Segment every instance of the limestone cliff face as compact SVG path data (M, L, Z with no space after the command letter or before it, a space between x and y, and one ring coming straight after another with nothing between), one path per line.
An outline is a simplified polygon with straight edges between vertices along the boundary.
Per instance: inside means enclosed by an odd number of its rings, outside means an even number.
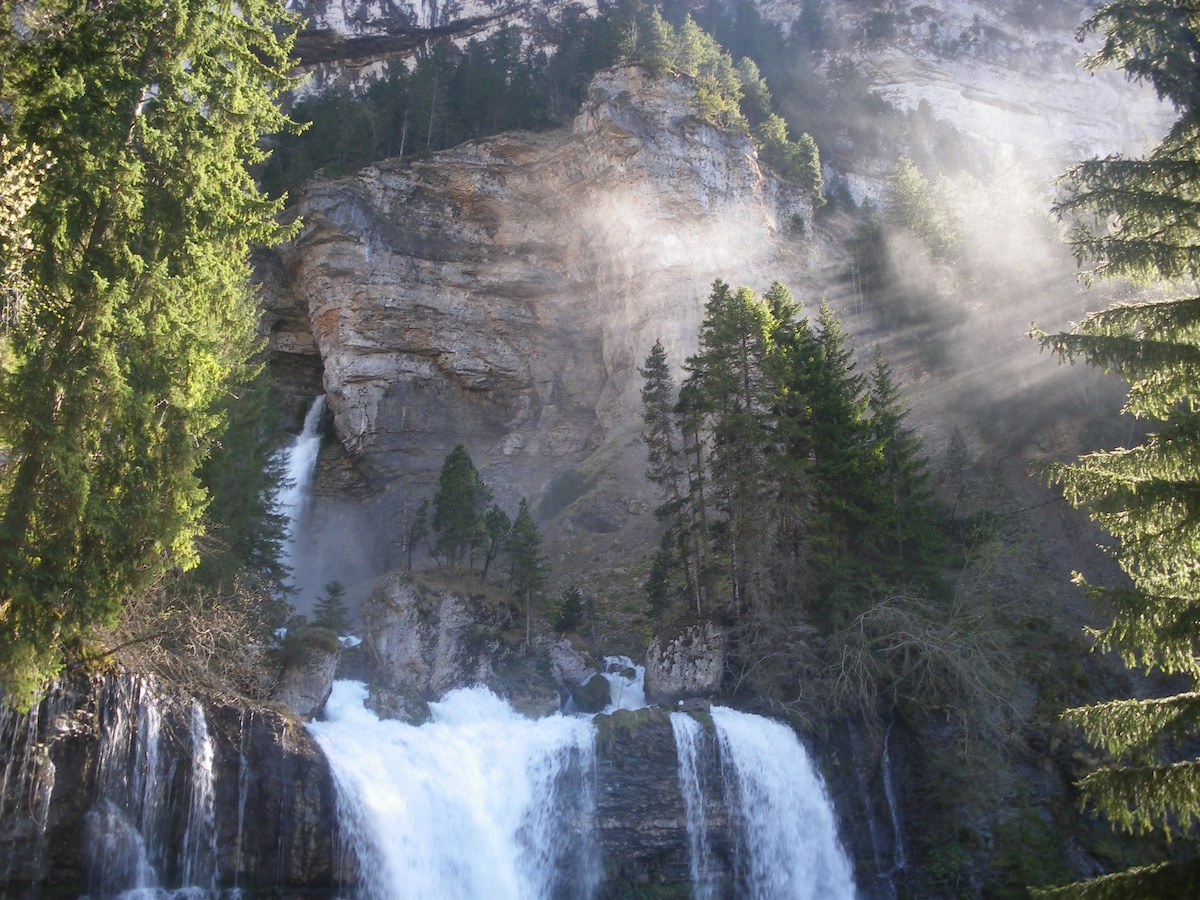
M336 437L377 493L392 488L374 514L394 523L411 485L427 486L453 444L463 441L506 508L524 495L534 503L551 477L639 428L638 369L658 337L677 364L692 350L710 284L716 277L761 288L797 265L812 248L788 233L793 222L811 217L810 199L763 171L749 139L702 124L692 116L692 89L686 82L652 78L639 68L624 67L599 74L572 132L506 135L470 143L416 162L387 162L342 181L313 183L298 205L304 231L281 252L268 292L273 309L268 315L277 356L319 355Z

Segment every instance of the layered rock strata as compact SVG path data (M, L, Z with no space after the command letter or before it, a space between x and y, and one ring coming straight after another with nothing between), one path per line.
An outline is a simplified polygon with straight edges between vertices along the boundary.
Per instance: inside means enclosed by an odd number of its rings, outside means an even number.
M677 365L692 351L712 280L719 278L764 289L771 279L802 270L809 245L791 236L790 227L811 217L811 199L762 170L750 138L706 125L694 117L694 89L687 81L654 78L635 66L601 72L571 132L501 135L415 161L382 163L345 180L313 183L298 204L304 230L265 271L273 353L289 358L318 354L337 439L370 486L372 531L396 535L454 443L464 442L503 506L513 509L521 496L535 502L551 479L606 446L619 448L639 430L639 368L657 338ZM616 515L606 510L606 528L619 529L629 504L620 502ZM379 548L387 565L396 563L396 546ZM631 472L645 466L638 446Z

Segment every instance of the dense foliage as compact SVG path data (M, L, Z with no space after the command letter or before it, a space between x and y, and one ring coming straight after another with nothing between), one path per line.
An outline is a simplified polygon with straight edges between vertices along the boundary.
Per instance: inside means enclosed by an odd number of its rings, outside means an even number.
M262 180L272 194L295 190L318 169L337 176L385 158L423 154L503 131L560 127L576 114L591 79L597 70L622 62L642 64L657 74L690 77L697 86L696 115L714 125L751 132L762 146L762 158L784 177L803 185L819 198L823 187L817 143L806 133L794 141L788 138L789 125L776 110L768 85L750 55L738 62L688 16L675 28L655 9L635 0L623 0L595 16L567 20L552 55L524 46L517 29L504 25L483 40L472 39L461 49L449 42L433 43L410 70L398 66L384 79L369 86L357 97L333 91L298 104L293 117L312 124L304 133L280 139Z
M263 197L246 168L262 160L261 137L289 126L275 102L285 88L293 23L275 0L112 0L104 3L46 0L13 8L0 19L0 110L10 152L46 153L51 161L23 218L26 234L18 240L21 302L7 322L5 367L0 376L0 679L8 703L26 704L63 663L64 647L116 619L125 601L172 570L193 568L209 496L198 475L222 427L221 405L232 387L252 375L256 314L247 256L249 243L272 243L284 234L274 217L279 205Z
M407 535L407 556L410 569L416 544L432 536L431 550L436 560L445 559L447 566L473 571L478 557L483 560L479 578L486 581L490 565L503 553L507 566L507 584L514 596L522 602L525 611L527 643L531 636L532 603L546 587L549 569L541 552L541 535L525 498L520 500L515 519L511 519L492 499L492 491L483 481L464 445L458 443L447 456L439 473L438 484L432 503L432 522L428 519L430 507L429 501L422 501Z
M656 512L667 528L646 585L654 611L729 618L744 631L740 652L746 660L779 657L781 681L769 690L788 691L787 679L798 677L787 649L776 645L814 625L829 639L846 647L870 629L862 616L882 602L895 609L903 598L917 598L944 625L947 590L940 573L945 548L939 512L931 497L918 436L904 424L904 406L891 371L880 357L870 378L858 373L839 321L826 304L820 307L815 324L805 318L785 287L775 283L761 298L748 288L732 289L720 280L714 284L701 329L699 352L685 362L686 377L677 391L662 346L656 343L642 370L648 476L660 489L662 502ZM855 682L854 690L867 689L851 672L833 676ZM906 673L893 671L896 690Z
M1102 6L1082 29L1103 36L1102 46L1090 59L1092 67L1119 66L1133 79L1148 81L1180 114L1166 138L1145 158L1110 157L1081 163L1066 174L1059 213L1078 220L1071 239L1080 260L1093 263L1091 275L1132 279L1160 287L1163 295L1091 314L1070 334L1039 334L1043 345L1068 359L1080 357L1129 381L1126 411L1154 423L1152 433L1136 446L1092 453L1072 464L1051 466L1049 474L1073 504L1082 506L1119 542L1111 551L1130 580L1124 585L1087 588L1111 607L1113 623L1095 633L1097 648L1118 650L1129 666L1176 675L1184 689L1170 696L1106 701L1067 712L1113 761L1089 774L1080 785L1086 797L1118 827L1134 833L1192 834L1200 812L1200 760L1195 757L1194 739L1200 720L1197 699L1200 682L1200 419L1200 298L1194 294L1200 259L1196 241L1200 195L1200 73L1195 50L1200 40L1200 6L1180 0L1122 0ZM1200 893L1200 863L1193 860L1159 864L1044 893L1050 897L1183 897Z

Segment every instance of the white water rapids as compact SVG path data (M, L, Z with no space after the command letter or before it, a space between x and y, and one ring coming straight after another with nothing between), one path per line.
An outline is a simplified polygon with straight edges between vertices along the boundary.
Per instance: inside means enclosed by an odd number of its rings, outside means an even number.
M431 706L431 721L419 727L380 719L363 707L367 688L357 682L336 682L323 720L308 726L329 759L337 788L342 837L359 861L361 895L380 900L467 900L471 898L535 900L563 894L584 898L593 892L599 876L592 837L594 801L593 731L588 719L557 715L535 720L522 717L484 687L456 690Z
M357 895L377 900L542 900L592 897L600 883L601 865L596 822L595 728L589 717L556 715L534 720L520 715L484 687L456 690L431 707L431 721L419 726L381 720L365 708L366 687L358 682L336 682L323 719L307 726L329 759L337 789L341 840L360 873ZM834 814L820 779L794 732L781 722L714 706L715 736L686 714L672 714L687 821L694 897L704 900L724 895L711 866L704 806L706 792L726 808L734 843L734 896L779 900L848 900L856 895L851 867L838 841ZM703 753L719 753L722 785L701 785L698 765ZM626 703L641 692L640 677L620 686Z

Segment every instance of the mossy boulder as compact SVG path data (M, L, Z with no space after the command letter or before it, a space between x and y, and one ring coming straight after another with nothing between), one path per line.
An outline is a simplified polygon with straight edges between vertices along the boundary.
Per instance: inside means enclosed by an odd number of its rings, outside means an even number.
M576 711L583 713L598 713L604 710L611 701L611 690L608 680L598 673L593 675L584 683L571 689L571 695Z

